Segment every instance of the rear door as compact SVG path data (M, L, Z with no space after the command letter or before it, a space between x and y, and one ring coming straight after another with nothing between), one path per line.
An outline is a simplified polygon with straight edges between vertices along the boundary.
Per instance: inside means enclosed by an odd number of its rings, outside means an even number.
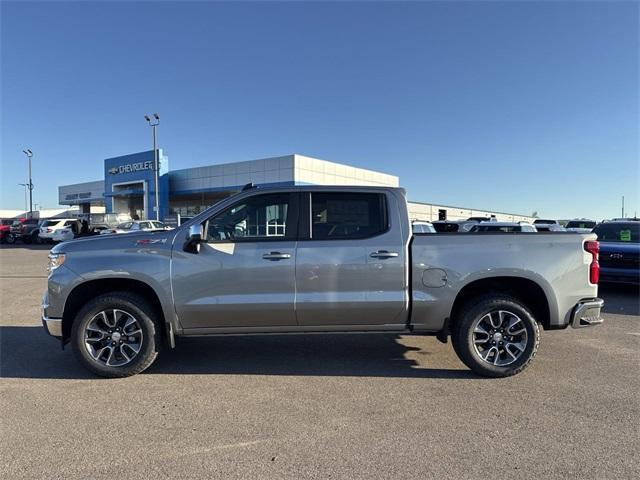
M405 275L406 256L398 207L393 196L379 191L364 192L312 191L301 194L301 213L303 220L300 227L296 268L296 315L300 326L356 326L368 325L381 327L404 324L406 317L407 293Z

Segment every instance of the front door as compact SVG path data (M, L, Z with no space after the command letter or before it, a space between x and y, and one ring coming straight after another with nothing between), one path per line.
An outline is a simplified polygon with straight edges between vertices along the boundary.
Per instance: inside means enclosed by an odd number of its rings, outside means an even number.
M331 192L313 191L303 196L301 212L305 215L301 228L297 252L296 281L296 312L300 326L342 326L356 328L360 325L372 325L383 328L401 325L406 322L407 291L405 273L406 257L396 198L388 194L375 192Z
M206 239L197 254L183 252L180 246L176 246L172 260L172 280L176 309L181 325L186 329L202 329L226 327L254 327L258 328L297 325L294 309L297 214L297 194L283 193L258 194L245 198L216 214L203 223Z

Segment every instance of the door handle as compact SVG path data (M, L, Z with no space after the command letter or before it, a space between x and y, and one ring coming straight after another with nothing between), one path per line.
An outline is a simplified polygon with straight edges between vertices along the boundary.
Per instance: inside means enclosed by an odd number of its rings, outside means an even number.
M275 252L270 252L262 255L262 258L266 260L270 260L275 261L280 260L287 259L291 258L291 255L287 253Z
M383 259L390 258L394 258L399 256L400 255L396 252L391 252L384 250L378 250L380 251L372 252L369 257Z

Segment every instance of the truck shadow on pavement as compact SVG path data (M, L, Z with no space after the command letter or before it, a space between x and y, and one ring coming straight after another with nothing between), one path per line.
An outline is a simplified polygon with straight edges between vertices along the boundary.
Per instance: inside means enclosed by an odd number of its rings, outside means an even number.
M640 315L640 286L636 285L622 284L600 284L598 295L605 300L605 304L603 310L605 314L625 315L636 316Z
M456 360L452 360L451 346L438 343L435 339L420 337L400 337L396 335L376 334L328 335L278 335L196 338L178 338L175 350L165 349L146 373L153 374L269 375L391 377L454 379L479 379ZM57 341L47 336L40 326L2 326L0 330L0 378L62 379L98 379L77 363L68 345L63 352ZM407 343L428 343L428 349L404 345ZM446 368L453 363L456 368Z
M19 242L14 243L16 244L0 244L0 250L40 250L49 251L56 245L52 244L36 244L32 243L30 244L26 244Z

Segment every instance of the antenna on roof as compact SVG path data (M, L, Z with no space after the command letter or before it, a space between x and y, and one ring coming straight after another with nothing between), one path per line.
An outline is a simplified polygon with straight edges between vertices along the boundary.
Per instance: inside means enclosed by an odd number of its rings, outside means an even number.
M240 190L242 191L251 190L249 189L257 188L255 184L252 182L245 184L244 187Z

